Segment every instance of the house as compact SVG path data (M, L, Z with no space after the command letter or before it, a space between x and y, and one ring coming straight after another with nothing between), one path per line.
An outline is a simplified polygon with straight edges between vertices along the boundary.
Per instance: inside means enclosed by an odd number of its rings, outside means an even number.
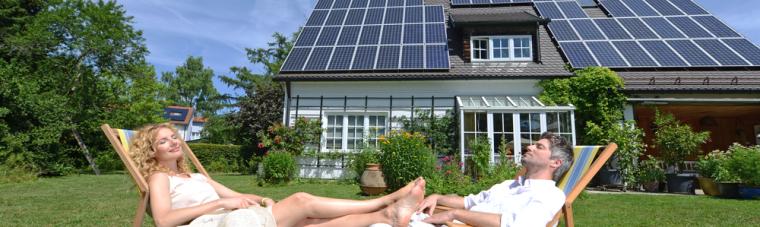
M177 129L182 138L186 141L196 140L201 138L201 132L207 120L206 118L202 117L194 117L194 111L192 107L176 106L169 106L164 109L164 118L168 119Z
M641 128L651 130L653 105L700 129L713 130L713 140L703 148L724 148L733 141L754 144L760 130L760 49L690 0L366 0L319 0L316 5L276 79L285 83L286 92L283 122L292 125L297 117L322 120L325 131L320 146L322 151L355 151L367 143L372 147L378 136L401 127L397 117L413 118L415 112L422 110L441 116L448 111L453 112L458 122L459 151L463 160L468 156L467 144L475 138L486 138L492 142L493 161L499 161L496 145L504 139L515 162L520 162L520 152L544 131L554 131L576 143L574 106L551 106L541 103L536 97L541 91L537 84L540 80L574 76L566 67L604 66L613 69L624 79L629 100L625 113L626 119L636 120Z

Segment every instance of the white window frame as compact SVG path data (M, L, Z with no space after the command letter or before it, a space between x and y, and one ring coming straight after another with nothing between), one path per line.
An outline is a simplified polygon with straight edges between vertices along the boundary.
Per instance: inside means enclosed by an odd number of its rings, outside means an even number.
M533 37L530 35L511 35L507 36L472 36L470 39L470 58L474 62L504 61L531 61L533 58ZM522 39L527 37L529 41L529 57L524 57L516 58L514 53L515 49L514 42L515 39ZM493 39L508 39L508 48L509 58L495 58L494 55L495 52ZM488 42L488 59L483 59L475 58L475 46L474 44L475 40L482 40L487 38Z
M323 115L322 124L323 133L320 143L320 150L324 152L327 151L336 151L347 152L358 151L364 148L358 148L348 149L348 143L349 139L355 139L353 138L349 138L348 129L349 130L348 121L349 116L359 116L363 117L363 125L362 140L369 139L370 131L370 124L369 120L371 116L380 116L384 117L384 135L388 133L389 124L388 113L384 112L328 112ZM328 118L331 116L342 116L341 134L340 141L340 149L327 149L327 138L326 133ZM369 141L361 141L364 142L371 142Z

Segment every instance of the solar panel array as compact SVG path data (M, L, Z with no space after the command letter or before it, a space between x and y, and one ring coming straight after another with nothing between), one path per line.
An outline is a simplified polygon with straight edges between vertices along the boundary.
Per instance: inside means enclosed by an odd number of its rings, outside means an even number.
M282 72L354 71L399 70L436 70L449 69L449 58L443 5L423 5L423 0L319 0L302 30L293 48L281 69Z
M553 19L548 25L551 33L560 44L560 48L575 69L590 66L604 66L612 68L685 67L739 67L760 65L760 49L735 31L691 0L599 0L600 6L610 14L611 18L590 18L575 0L555 0L551 1L535 1L534 5L541 16Z
M573 67L578 68L589 66L604 66L612 68L683 67L736 67L760 65L760 49L717 18L690 0L597 0L601 8L610 14L611 18L590 18L576 0L451 0L452 6L505 5L511 4L532 3L542 17L552 18L548 28Z

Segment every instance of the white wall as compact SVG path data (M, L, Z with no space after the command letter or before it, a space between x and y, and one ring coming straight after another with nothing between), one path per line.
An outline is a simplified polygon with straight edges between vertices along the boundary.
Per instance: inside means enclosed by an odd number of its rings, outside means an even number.
M479 96L510 95L529 96L538 94L541 90L534 85L540 80L442 80L440 81L432 80L426 81L339 81L335 82L331 81L321 82L291 82L290 92L292 97L299 95L302 97L309 97L330 96L334 97L351 96L359 97L368 96L382 97L391 95L395 97L426 97L435 96L439 97L450 96L466 96L475 95Z

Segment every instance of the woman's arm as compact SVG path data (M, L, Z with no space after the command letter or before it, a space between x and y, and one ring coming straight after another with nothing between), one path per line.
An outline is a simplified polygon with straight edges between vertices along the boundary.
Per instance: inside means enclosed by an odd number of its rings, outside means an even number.
M232 198L222 199L196 206L178 209L172 209L169 185L169 176L164 173L154 173L149 177L150 199L150 203L154 221L157 226L175 226L184 224L200 216L222 208L229 209L233 209L247 207L256 203L250 199L242 198Z
M252 194L245 194L237 192L207 177L207 180L212 186L217 193L221 198L246 198L256 202L262 205L270 205L269 202L273 200L260 196ZM263 199L267 199L266 203Z

